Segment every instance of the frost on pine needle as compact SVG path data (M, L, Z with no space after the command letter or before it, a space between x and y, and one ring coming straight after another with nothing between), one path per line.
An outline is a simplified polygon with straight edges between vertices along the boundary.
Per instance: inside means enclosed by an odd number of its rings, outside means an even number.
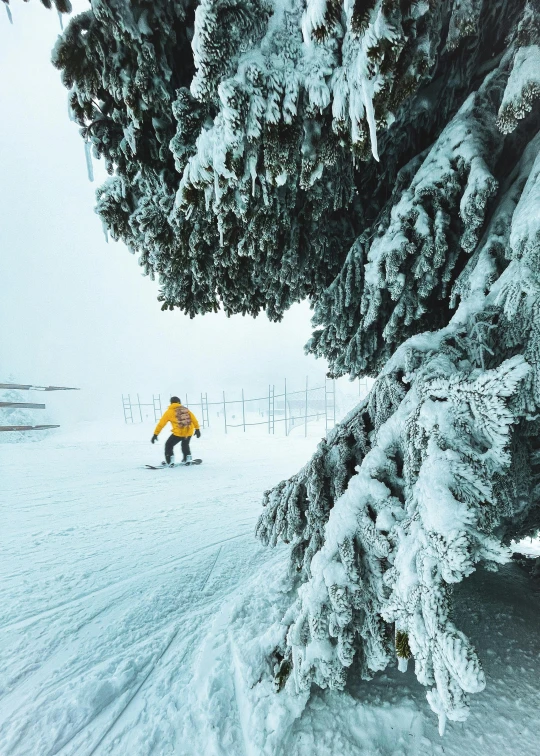
M465 38L478 34L478 25L481 19L483 0L456 0L453 6L450 18L449 29L446 42L447 47L451 50L456 49Z
M514 130L518 121L523 119L531 112L534 103L540 96L540 48L537 44L517 49L513 66L500 108L498 121L501 131L508 133Z

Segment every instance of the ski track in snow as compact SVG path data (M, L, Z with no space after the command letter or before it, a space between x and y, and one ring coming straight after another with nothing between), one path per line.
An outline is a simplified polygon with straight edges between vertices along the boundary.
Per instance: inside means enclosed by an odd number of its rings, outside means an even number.
M137 721L147 715L158 703L170 686L180 692L190 679L192 662L210 621L227 595L270 556L252 537L262 494L277 478L292 474L306 459L318 439L290 441L260 436L255 454L245 457L254 440L220 436L214 441L209 431L192 444L206 464L154 475L142 465L159 460L163 450L149 445L147 427L140 425L105 431L89 425L77 431L69 431L33 444L3 444L0 448L2 502L6 512L0 571L0 749L2 756L29 755L127 753L121 744L124 733L133 734ZM129 753L168 753L176 737L171 733L151 750L145 725L138 749Z
M223 435L206 431L192 449L205 460L203 466L152 474L141 465L159 460L159 452L147 442L152 430L141 424L113 429L91 424L32 443L0 445L0 506L4 507L3 548L0 558L0 756L270 756L534 756L539 741L540 587L514 564L497 576L480 571L455 590L459 598L455 621L476 644L489 680L486 691L472 698L472 713L467 723L449 723L444 739L438 738L436 721L410 668L404 676L391 668L368 683L352 683L345 692L315 691L308 702L285 690L276 696L261 671L279 633L280 614L287 605L286 549L265 550L252 537L263 491L302 466L315 447L318 438Z
M221 547L224 543L252 535L252 530L201 547L193 552L176 558L171 559L157 566L141 572L136 575L113 582L95 590L84 593L68 601L60 603L40 612L21 617L14 622L5 624L0 626L0 633L9 629L21 629L25 626L41 619L69 606L83 601L89 597L94 597L98 594L111 591L120 586L126 583L131 583L140 579L150 574L158 573L171 567L172 565L196 556L203 551L211 548L217 545Z
M93 756L99 747L116 727L117 728L121 718L126 712L140 691L144 686L158 665L171 653L181 628L180 623L163 650L158 656L155 663L151 667L149 671L140 684L129 698L126 704L101 736L87 756ZM220 544L210 568L205 577L200 590L204 590L219 558L222 548ZM181 664L185 658L190 648L189 646L182 655L180 659Z

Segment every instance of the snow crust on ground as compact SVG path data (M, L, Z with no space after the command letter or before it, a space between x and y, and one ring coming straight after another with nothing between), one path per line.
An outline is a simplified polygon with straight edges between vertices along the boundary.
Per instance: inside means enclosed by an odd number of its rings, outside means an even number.
M456 621L476 645L486 672L487 690L474 697L471 716L465 724L449 724L443 740L438 736L436 720L412 671L387 670L370 683L352 682L346 692L315 691L310 698L295 695L292 681L278 694L273 692L267 658L286 630L280 619L290 602L291 584L286 572L286 548L262 549L253 536L263 490L295 472L309 457L320 437L315 433L306 439L295 431L287 438L254 432L229 434L207 429L191 450L205 462L199 467L152 471L142 465L161 461L163 449L149 444L153 426L115 426L88 423L53 434L37 443L0 446L0 505L3 509L2 550L0 557L0 755L7 756L167 755L249 756L460 755L536 754L540 735L540 585L515 563L495 574L479 571L456 589ZM539 553L528 541L528 555Z

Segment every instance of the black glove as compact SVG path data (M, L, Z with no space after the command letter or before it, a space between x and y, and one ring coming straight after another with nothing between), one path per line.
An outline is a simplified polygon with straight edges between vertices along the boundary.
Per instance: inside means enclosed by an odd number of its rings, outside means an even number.
M151 440L152 445L153 444L158 440L158 436L154 434Z
M201 435L200 429L195 429L195 435L198 439L199 437L200 439Z

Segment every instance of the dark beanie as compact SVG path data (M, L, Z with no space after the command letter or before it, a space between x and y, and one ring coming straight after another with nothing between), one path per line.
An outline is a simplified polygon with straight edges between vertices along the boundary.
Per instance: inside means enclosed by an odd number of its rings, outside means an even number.
M170 403L181 403L179 397L175 396L172 396L170 399Z

